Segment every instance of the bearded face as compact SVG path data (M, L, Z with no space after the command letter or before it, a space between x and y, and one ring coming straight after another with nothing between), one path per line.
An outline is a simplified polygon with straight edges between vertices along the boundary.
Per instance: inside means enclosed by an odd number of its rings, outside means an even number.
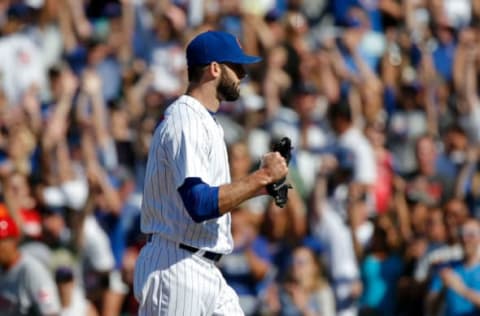
M240 90L239 83L234 80L233 76L229 76L227 66L220 64L222 70L219 83L217 87L217 99L228 101L228 102L235 101L239 98L240 94Z

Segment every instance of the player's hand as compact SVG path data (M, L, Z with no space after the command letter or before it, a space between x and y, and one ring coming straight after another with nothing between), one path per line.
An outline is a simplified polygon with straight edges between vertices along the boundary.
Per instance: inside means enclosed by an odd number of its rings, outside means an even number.
M263 156L260 169L261 167L265 171L270 178L270 184L281 179L285 178L288 172L288 168L286 160L281 155L279 152L269 152Z

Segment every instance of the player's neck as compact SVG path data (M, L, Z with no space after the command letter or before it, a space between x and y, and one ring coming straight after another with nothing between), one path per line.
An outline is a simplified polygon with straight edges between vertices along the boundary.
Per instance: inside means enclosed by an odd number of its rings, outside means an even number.
M200 102L203 106L207 108L208 111L213 112L217 112L219 108L220 102L218 98L217 99L217 94L215 86L211 85L203 84L195 85L191 84L188 88L186 94L194 98Z

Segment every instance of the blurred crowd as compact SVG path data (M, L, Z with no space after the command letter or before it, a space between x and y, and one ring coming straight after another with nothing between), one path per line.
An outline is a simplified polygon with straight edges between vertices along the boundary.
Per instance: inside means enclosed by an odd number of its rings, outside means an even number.
M139 226L144 174L151 135L167 104L186 90L185 46L194 35L211 28L235 34L248 54L263 56L263 62L251 66L241 86L241 100L223 104L214 118L224 127L233 181L249 173L278 138L290 136L294 147L288 180L293 185L286 208L277 208L269 197L258 197L243 204L231 214L235 250L218 263L228 283L237 291L245 315L480 315L480 84L480 0L14 0L0 0L0 309L2 315L25 315L33 312L50 315L136 315L137 306L131 291L135 260L145 240Z

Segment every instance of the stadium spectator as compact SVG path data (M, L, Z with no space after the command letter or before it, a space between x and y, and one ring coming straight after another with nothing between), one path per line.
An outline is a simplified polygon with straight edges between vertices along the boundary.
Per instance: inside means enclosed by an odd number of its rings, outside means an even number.
M37 313L43 315L59 315L60 311L60 302L56 286L53 278L45 266L35 258L21 253L18 247L20 232L17 226L11 217L5 216L0 218L0 266L1 270L0 281L0 305L3 315L29 315L33 313Z
M320 261L318 256L311 248L303 246L296 247L292 254L289 270L278 291L279 301L279 315L335 315L335 302L333 292L327 281Z
M366 250L361 265L361 272L364 290L360 299L360 310L359 315L393 315L396 311L396 303L397 287L398 281L403 272L403 265L402 258L395 252L396 250L389 239L386 229L380 225L377 225L371 238L369 246Z
M476 219L469 219L462 225L459 233L463 251L465 256L461 261L440 268L432 281L428 298L427 311L435 314L443 301L446 315L476 314L480 311L479 304L480 290L478 282L476 280L480 266L480 261L478 253L480 244L480 225Z

